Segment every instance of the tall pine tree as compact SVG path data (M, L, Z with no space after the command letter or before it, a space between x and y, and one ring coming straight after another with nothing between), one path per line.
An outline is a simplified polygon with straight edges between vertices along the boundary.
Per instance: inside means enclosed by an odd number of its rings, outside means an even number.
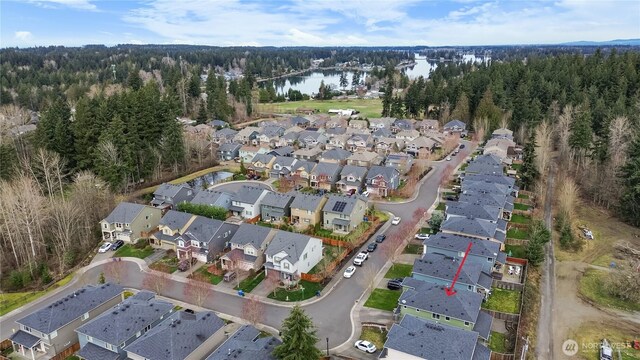
M629 148L628 161L622 168L620 174L623 185L623 192L619 209L619 212L624 219L635 226L640 226L640 135L638 135L633 143Z
M283 322L281 334L283 343L277 346L272 353L276 358L283 360L304 360L319 359L322 355L321 351L314 346L318 340L316 333L315 327L312 321L298 305L292 308L289 316Z
M524 189L529 190L534 184L539 174L535 163L535 152L536 142L535 135L536 134L532 133L523 150L523 162L522 166L520 170L520 178Z

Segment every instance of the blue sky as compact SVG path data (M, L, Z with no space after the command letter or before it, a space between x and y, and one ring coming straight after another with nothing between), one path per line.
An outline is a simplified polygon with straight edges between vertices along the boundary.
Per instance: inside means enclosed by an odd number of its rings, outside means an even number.
M640 1L577 0L507 1L486 1L464 0L451 1L381 0L284 0L278 1L214 0L153 0L139 1L117 0L104 1L84 0L0 0L0 47L16 46L57 45L78 46L88 44L193 44L227 46L238 45L269 46L329 46L466 45L539 44L585 40L600 41L623 38L640 38Z

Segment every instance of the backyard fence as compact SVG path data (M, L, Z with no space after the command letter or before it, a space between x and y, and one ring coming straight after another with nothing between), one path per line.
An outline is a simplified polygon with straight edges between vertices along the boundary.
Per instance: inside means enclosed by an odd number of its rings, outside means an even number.
M524 246L528 245L529 241L528 239L522 239L510 238L506 238L505 243L507 245L515 245Z
M524 288L524 285L519 283L508 282L495 279L494 278L492 286L496 287L496 288L508 290L513 290L521 292Z
M520 315L518 314L506 313L488 309L483 309L483 310L491 315L496 319L504 320L507 321L518 322Z
M515 355L513 354L509 354L499 353L492 351L491 353L490 360L515 360Z

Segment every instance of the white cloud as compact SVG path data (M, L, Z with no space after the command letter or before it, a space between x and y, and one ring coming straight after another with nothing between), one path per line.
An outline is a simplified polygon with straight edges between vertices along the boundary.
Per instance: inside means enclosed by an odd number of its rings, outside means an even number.
M30 2L44 7L53 8L64 7L68 7L76 9L83 10L97 11L98 9L96 5L91 2L91 0L27 0Z
M14 36L17 40L22 42L26 42L30 41L33 37L32 33L28 31L16 31L14 34Z

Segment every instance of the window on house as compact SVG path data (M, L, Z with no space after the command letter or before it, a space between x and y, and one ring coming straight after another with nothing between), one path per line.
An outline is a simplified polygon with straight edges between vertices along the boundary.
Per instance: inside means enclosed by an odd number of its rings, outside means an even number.
M488 263L489 262L493 262L493 258L487 258Z
M82 320L83 321L89 318L89 314L88 312L84 314L83 313Z
M130 227L130 225L131 224L127 223L126 222L125 227Z
M136 334L136 337L140 337L141 336L141 332L139 330Z
M446 321L450 321L450 317L446 316L445 319Z
M303 256L303 260L306 260L307 259L307 255L309 254L305 253Z
M416 312L420 312L420 309L416 309Z
M147 331L151 329L151 325L147 325L144 329L144 331Z
M104 227L105 229L109 227L108 226L105 222Z
M470 285L468 285L468 290L472 290L473 287Z
M29 333L31 332L31 328L24 326L22 326L22 330L26 332L30 332Z
M283 268L288 270L289 268L289 264L288 263L284 263L283 266Z
M464 324L466 326L470 326L470 323L467 321L465 321Z
M57 330L55 330L50 334L50 338L53 339L57 337L58 335Z

